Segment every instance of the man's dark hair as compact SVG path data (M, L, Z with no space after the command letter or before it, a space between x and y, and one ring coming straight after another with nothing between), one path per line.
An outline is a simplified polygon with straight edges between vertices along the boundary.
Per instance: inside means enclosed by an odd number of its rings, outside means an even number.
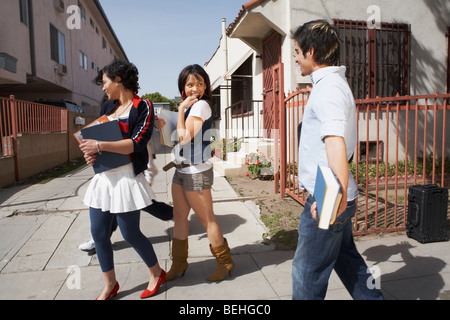
M340 42L337 29L325 20L314 20L316 21L311 21L299 27L294 31L292 33L292 37L298 44L304 55L313 48L314 50L314 61L319 65L335 66L339 64L340 52Z
M121 82L126 89L131 90L135 94L137 94L139 90L139 73L137 68L134 64L124 61L116 59L110 64L103 68L98 74L95 81L98 85L102 84L103 75L105 74L110 79L114 81L117 77L121 77Z

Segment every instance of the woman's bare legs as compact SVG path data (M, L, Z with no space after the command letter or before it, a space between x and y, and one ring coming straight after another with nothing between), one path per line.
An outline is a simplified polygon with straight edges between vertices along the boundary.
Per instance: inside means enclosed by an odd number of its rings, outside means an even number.
M213 204L211 190L203 190L203 194L197 191L184 191L183 186L173 183L172 186L172 191L174 203L174 225L173 238L180 240L187 240L189 233L189 223L188 218L191 207L193 209L200 222L205 229L209 240L212 246L218 246L224 243L223 232L215 217L213 209Z
M173 237L178 240L187 240L189 233L189 223L188 218L191 207L190 207L185 194L184 190L182 186L172 182L173 211L174 221Z
M212 246L218 246L224 243L223 231L218 223L213 210L213 202L211 192L208 188L201 193L197 191L186 191L185 194L188 202L190 206L194 211L199 221L205 229L209 240Z
M168 281L173 280L180 274L184 275L187 268L189 226L188 216L191 208L194 210L198 219L206 231L210 244L210 249L218 264L215 273L207 277L207 281L222 281L228 273L230 275L234 268L234 263L231 257L231 253L226 240L223 235L223 231L217 221L213 209L213 204L211 190L203 190L202 192L194 191L185 191L181 185L173 183L172 188L174 203L174 219L175 223L173 232L174 240L172 250L172 267L168 274Z

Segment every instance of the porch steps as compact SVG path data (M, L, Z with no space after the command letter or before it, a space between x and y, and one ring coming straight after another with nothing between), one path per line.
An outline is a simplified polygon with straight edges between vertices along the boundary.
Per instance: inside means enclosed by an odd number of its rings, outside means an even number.
M247 140L242 143L240 151L236 152L232 152L227 154L227 161L223 161L217 158L213 159L213 167L220 175L230 177L244 176L247 171L247 167L245 164L246 160L246 156L251 153L261 152L269 157L274 157L274 143L269 141L256 139Z
M244 165L236 165L228 162L217 159L213 163L213 167L216 172L222 176L231 177L233 177L244 176L246 172L246 166Z
M267 139L261 140L254 139L243 142L241 145L241 152L243 152L247 154L252 153L262 152L264 154L269 157L273 157L274 155L274 142L272 141L268 141Z

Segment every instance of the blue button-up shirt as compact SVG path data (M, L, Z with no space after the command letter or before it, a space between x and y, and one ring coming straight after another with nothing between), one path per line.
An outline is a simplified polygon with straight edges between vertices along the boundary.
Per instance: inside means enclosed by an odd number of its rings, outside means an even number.
M299 151L299 185L301 189L305 189L313 195L318 165L329 166L328 163L324 139L328 136L336 136L343 137L346 143L348 160L354 153L357 141L356 114L356 106L354 98L345 76L346 67L325 67L314 72L311 76L313 87L310 97L306 106L302 122L302 130ZM352 202L358 195L357 185L350 171L347 193L347 200Z

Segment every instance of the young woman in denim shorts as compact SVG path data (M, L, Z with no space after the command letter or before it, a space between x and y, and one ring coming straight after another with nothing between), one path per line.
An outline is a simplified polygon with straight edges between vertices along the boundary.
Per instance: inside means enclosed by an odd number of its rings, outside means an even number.
M210 141L212 120L210 79L204 69L198 65L192 65L185 68L179 76L179 89L184 99L180 105L177 127L179 142L174 149L176 169L173 180L172 191L174 206L174 223L172 251L172 265L170 270L167 274L167 281L175 279L179 274L185 275L187 268L189 224L188 216L192 208L206 231L210 244L210 249L218 264L215 273L207 277L208 281L221 281L234 270L234 265L229 247L221 228L216 219L213 209L211 190L214 176L212 166L208 161L211 157Z

